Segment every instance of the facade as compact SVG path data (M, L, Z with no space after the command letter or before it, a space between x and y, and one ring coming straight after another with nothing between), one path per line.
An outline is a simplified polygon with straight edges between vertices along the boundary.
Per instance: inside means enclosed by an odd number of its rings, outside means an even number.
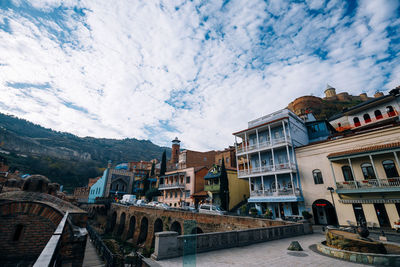
M249 185L250 197L248 202L255 203L260 212L264 212L267 208L272 211L275 218L295 215L299 215L304 208L303 197L301 191L301 186L297 168L294 148L308 143L307 129L302 120L288 109L283 109L249 122L247 129L235 133L238 178L248 181ZM238 145L237 137L243 141Z
M373 129L359 131L346 135L337 135L330 140L320 142L297 148L296 155L301 181L306 209L313 213L315 224L327 224L354 225L365 219L368 226L379 227L390 227L399 219L400 209L400 164L399 160L400 154L400 125L396 123Z
M229 198L229 210L231 210L241 203L245 201L250 196L249 191L248 181L241 179L237 179L237 171L234 169L226 169L228 178ZM220 192L220 183L221 167L218 165L214 165L208 172L204 178L205 182L204 189L212 199L211 202L216 205L221 205Z
M204 177L207 172L207 168L203 167L190 167L192 168L181 169L173 171L168 172L163 176L159 177L159 186L158 188L161 192L161 196L157 198L159 201L167 204L173 207L194 206L197 204L195 199L191 196L194 194L199 192L204 191Z
M395 89L391 90L388 95L383 95L350 108L334 116L329 119L330 124L339 132L347 130L359 130L373 126L375 128L377 123L385 124L389 121L394 121L398 118L400 110L400 86Z
M178 165L178 169L183 169L193 167L204 166L208 168L209 168L214 164L216 152L215 151L201 152L189 150L184 150L180 152L179 156Z
M89 193L90 189L89 187L78 187L74 189L74 198L75 198L77 202L81 202L83 203L88 202Z
M222 159L224 159L225 167L228 169L232 169L230 168L236 169L237 165L236 164L236 158L235 147L233 146L229 146L229 147L221 151L216 151L215 158L215 162L213 162L217 165L221 165L222 163Z

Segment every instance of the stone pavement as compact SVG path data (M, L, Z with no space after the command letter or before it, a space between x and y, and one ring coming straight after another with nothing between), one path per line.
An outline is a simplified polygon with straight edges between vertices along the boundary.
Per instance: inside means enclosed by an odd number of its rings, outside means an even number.
M157 261L162 266L170 266L199 267L203 266L208 267L219 266L217 267L232 266L274 266L289 267L294 266L298 267L305 266L347 266L353 266L360 267L365 265L348 262L322 255L310 249L309 246L325 240L324 233L318 232L311 235L307 235L271 241L243 247L239 247L196 254L196 264L187 264L183 265L183 257ZM299 241L304 251L300 252L288 251L287 249L292 241ZM190 262L190 260L185 260L185 262Z
M83 262L83 267L101 267L105 266L105 265L98 254L90 238L88 236L86 246L84 259Z

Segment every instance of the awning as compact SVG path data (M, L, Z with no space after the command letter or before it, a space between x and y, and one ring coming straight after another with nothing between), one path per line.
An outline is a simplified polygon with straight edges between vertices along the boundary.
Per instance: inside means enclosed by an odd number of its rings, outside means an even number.
M327 156L330 159L340 158L341 157L353 155L367 154L373 152L383 151L388 150L393 150L399 148L400 148L400 142L394 142L396 143L391 143L366 147L349 150L338 152L332 153ZM392 151L388 151L386 152L390 152Z
M338 201L343 204L351 204L355 203L362 204L366 204L383 203L400 203L400 199L342 199Z

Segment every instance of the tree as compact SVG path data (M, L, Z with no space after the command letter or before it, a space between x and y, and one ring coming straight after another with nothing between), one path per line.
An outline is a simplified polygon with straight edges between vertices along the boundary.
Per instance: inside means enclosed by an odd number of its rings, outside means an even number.
M224 159L222 159L221 169L220 176L220 192L221 204L221 208L228 211L229 209L229 187L228 178L225 166Z
M146 174L146 175L143 181L143 191L142 195L145 196L147 191L149 190L149 184L150 186L149 178L149 174Z
M152 197L159 196L161 195L160 191L156 188L152 188L150 189L146 192L145 196L148 201L150 201L154 198Z
M161 165L160 170L160 176L164 176L166 171L166 152L165 149L162 155Z
M151 177L153 178L155 175L155 162L153 162L151 167L150 176Z

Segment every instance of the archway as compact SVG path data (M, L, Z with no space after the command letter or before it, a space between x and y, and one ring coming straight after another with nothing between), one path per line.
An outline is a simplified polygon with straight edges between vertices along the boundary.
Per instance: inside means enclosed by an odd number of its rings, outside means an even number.
M137 242L137 244L140 244L145 242L147 238L148 226L148 219L145 217L143 217L141 221L140 227L140 231L139 236Z
M197 227L196 227L192 229L191 234L199 234L203 233L203 230L201 228Z
M151 247L153 248L155 244L155 233L160 232L164 231L163 230L163 223L161 219L159 218L157 219L156 220L154 224L154 234L152 239L152 243Z
M112 232L113 231L116 224L117 214L118 213L114 212L111 217L111 221L110 219L108 226L109 224L108 232Z
M135 229L136 220L135 216L131 216L129 223L129 227L127 236L127 240L133 238L134 233Z
M121 236L124 230L126 217L126 214L123 212L120 217L119 225L117 233L118 236Z
M319 199L315 201L314 202L312 206L314 217L315 224L326 225L338 225L337 215L335 209L332 204L328 201L323 199Z
M180 236L182 232L182 230L181 226L179 222L176 221L172 223L171 227L171 231L177 232Z

